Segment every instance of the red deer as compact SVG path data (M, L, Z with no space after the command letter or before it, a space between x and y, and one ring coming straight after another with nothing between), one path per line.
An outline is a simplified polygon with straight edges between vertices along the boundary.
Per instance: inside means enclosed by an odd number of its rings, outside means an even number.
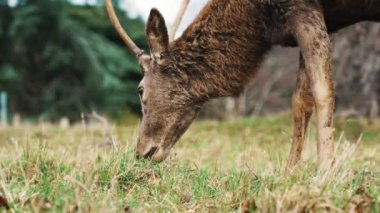
M255 75L266 55L273 45L292 46L299 46L301 51L297 82L292 101L294 124L294 135L287 168L292 170L299 162L310 117L315 109L317 117L317 157L319 166L329 166L333 159L333 115L335 100L334 84L332 78L330 42L329 35L344 27L363 21L380 21L380 0L210 0L194 21L177 40L170 42L164 19L157 9L152 9L146 26L146 35L151 54L146 54L136 46L122 28L113 10L111 0L107 0L106 5L112 22L127 45L135 54L141 66L143 78L138 88L141 100L143 115L138 137L137 148L138 155L157 161L163 161L168 155L171 149L195 118L205 102L215 97L239 95Z

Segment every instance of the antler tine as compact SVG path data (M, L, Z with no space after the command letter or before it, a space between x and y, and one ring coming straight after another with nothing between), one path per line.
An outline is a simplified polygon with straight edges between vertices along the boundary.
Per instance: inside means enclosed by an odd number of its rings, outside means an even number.
M133 41L125 31L121 25L119 20L118 19L113 7L112 0L106 0L106 6L107 12L109 16L111 22L114 27L118 33L122 40L123 40L127 47L131 49L138 59L142 54L143 56L144 51L139 48Z
M187 8L189 4L190 0L183 0L179 11L175 20L170 30L169 35L169 40L170 42L174 41L175 35L182 20Z

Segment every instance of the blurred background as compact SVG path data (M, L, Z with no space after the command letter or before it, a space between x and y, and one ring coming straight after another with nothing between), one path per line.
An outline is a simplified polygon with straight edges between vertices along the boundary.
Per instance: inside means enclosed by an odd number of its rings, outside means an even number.
M44 121L55 122L64 117L73 122L80 121L82 113L89 113L95 111L119 123L129 123L137 121L140 114L140 107L136 88L141 77L135 57L127 50L110 23L104 7L104 0L0 0L0 99L2 103L2 118L10 122L16 118L28 121ZM347 28L332 36L334 73L337 92L337 116L362 116L374 118L380 116L380 24L362 23ZM299 49L274 48L259 73L258 77L240 97L216 99L207 104L199 117L213 119L231 119L255 115L265 115L289 111L291 106L291 95L295 86ZM114 0L120 21L136 43L142 48L147 49L144 31L144 23L152 7L156 7L164 14L169 28L181 3L177 0L163 0L159 1L145 0ZM177 36L185 29L208 0L192 0Z

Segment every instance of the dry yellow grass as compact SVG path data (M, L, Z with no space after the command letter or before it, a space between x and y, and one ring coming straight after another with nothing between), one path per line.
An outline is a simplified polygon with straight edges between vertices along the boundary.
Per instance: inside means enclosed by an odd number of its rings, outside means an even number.
M0 210L14 212L140 212L239 212L250 208L260 212L379 212L380 170L380 125L366 121L352 120L338 121L336 125L337 147L335 168L327 172L319 172L315 166L315 131L311 129L303 159L303 164L293 175L285 175L284 170L290 146L292 128L290 116L282 115L270 117L221 122L204 121L195 123L176 146L168 160L161 164L154 164L148 161L137 161L134 157L133 147L135 127L111 126L102 124L76 125L65 130L51 124L26 125L16 128L9 127L0 129Z

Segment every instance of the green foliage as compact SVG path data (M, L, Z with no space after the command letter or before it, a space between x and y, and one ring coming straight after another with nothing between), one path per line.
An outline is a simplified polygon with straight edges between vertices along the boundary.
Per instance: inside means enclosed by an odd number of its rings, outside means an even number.
M66 116L72 119L80 119L80 113L95 110L115 117L126 111L131 110L135 113L139 111L139 100L135 91L140 77L139 68L134 56L128 52L111 25L103 6L74 6L65 1L25 0L12 9L4 4L0 4L0 50L2 54L0 58L0 90L6 90L10 95L11 111L20 113L24 115L50 119ZM139 19L128 19L127 14L119 12L121 23L128 23L129 34L141 47L146 47L144 35L144 23Z

